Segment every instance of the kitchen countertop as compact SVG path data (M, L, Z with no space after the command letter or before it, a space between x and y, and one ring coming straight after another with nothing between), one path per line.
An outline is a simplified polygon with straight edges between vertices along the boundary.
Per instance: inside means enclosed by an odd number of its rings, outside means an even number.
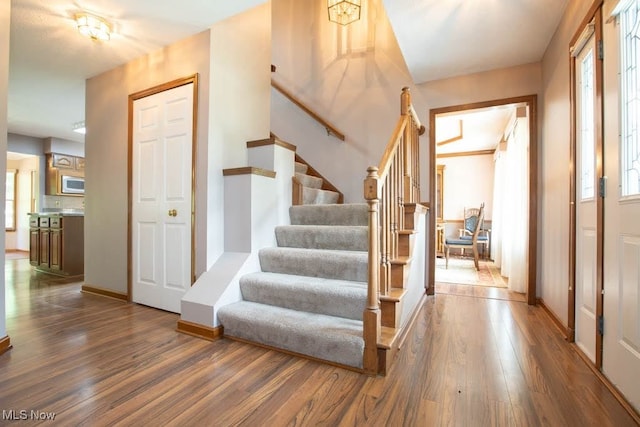
M61 216L84 216L84 211L75 209L63 209L61 210L49 210L38 212L32 212L27 214L29 215L48 216L52 216L56 217Z

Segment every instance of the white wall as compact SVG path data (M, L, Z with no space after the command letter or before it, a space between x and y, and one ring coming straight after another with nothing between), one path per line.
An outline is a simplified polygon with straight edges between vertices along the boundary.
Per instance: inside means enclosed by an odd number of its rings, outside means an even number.
M270 128L270 76L271 54L271 3L267 2L262 5L215 24L211 28L210 55L210 76L211 102L209 119L208 168L207 221L206 260L206 269L210 268L224 250L224 187L222 169L247 166L247 141L269 138Z
M363 202L363 182L368 166L378 164L400 114L400 97L402 86L412 87L414 105L422 121L426 120L426 110L418 92L415 88L380 0L363 1L362 19L344 27L328 21L325 1L317 0L302 2L294 0L273 0L273 63L277 68L272 78L347 136L344 142L327 135L326 130L277 92L272 92L271 130L280 138L297 146L299 154L340 190L344 193L346 202ZM425 148L427 139L425 134L421 139Z
M0 158L0 176L5 176L6 171L7 129L7 103L8 83L9 61L9 38L11 1L4 1L0 3L0 153L4 153ZM5 293L5 263L4 256L0 262L1 267L0 272L0 340L7 335L6 328ZM4 215L0 221L1 236L0 241L0 253L4 253L4 240L5 235L4 226ZM0 198L5 199L5 186L0 186Z
M566 325L568 313L568 302L569 206L569 192L570 118L569 45L571 39L577 31L580 23L585 17L592 2L581 0L570 0L564 15L542 61L543 83L542 136L544 143L541 148L541 179L540 192L542 196L540 210L541 215L538 227L540 237L538 294L550 310Z
M444 174L443 212L445 221L450 220L464 220L464 208L478 208L481 203L485 203L485 219L490 221L492 217L494 174L494 162L492 154L470 156L438 158L436 163L445 165Z

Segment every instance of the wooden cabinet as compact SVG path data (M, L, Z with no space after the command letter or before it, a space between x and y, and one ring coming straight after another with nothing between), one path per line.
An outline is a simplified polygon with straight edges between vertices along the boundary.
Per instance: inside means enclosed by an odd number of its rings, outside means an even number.
M62 240L63 233L62 229L51 229L49 233L49 269L56 271L62 271L62 247L63 249Z
M81 275L84 271L84 237L83 216L79 215L51 214L30 214L30 263L39 270L49 273L61 275Z
M68 155L59 154L53 153L51 156L51 166L56 168L63 169L76 169L76 157Z
M78 171L83 173L84 175L85 165L85 159L81 157L76 157L75 160L75 169Z
M81 196L84 194L77 194L74 192L63 192L63 176L83 178L85 173L85 158L55 153L47 154L47 161L45 185L45 194L50 195Z
M50 233L49 229L40 229L39 236L39 261L38 266L42 268L48 268L49 266L50 253L49 244L49 239Z
M34 228L36 229L30 228L30 264L34 266L39 266L40 236L40 232L39 228Z

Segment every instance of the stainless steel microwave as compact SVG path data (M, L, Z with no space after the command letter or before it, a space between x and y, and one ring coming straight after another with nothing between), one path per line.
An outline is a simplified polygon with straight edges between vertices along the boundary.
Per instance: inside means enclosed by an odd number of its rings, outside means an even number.
M84 194L84 178L80 177L65 175L61 175L61 194Z

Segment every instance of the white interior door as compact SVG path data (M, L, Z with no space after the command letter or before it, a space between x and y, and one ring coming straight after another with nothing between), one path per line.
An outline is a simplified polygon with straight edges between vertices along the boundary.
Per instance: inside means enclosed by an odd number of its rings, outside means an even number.
M133 108L132 173L132 301L180 314L180 300L191 284L191 241L193 114L193 83L135 100Z
M604 296L603 372L633 406L640 412L640 162L640 91L640 66L637 54L640 50L640 1L636 1L621 15L620 26L606 28L612 32L621 31L623 45L620 60L620 100L617 91L607 106L614 110L620 105L621 129L615 120L607 122L605 128L605 171L608 178L605 206ZM618 87L616 48L612 46L607 48L607 56L616 67L611 73L606 73L611 87ZM613 33L610 40L619 38Z
M576 56L575 60L576 126L576 237L575 290L576 307L575 312L575 342L592 361L596 363L597 305L597 224L596 147L595 104L596 100L595 79L596 56L595 45L595 35L592 33Z

